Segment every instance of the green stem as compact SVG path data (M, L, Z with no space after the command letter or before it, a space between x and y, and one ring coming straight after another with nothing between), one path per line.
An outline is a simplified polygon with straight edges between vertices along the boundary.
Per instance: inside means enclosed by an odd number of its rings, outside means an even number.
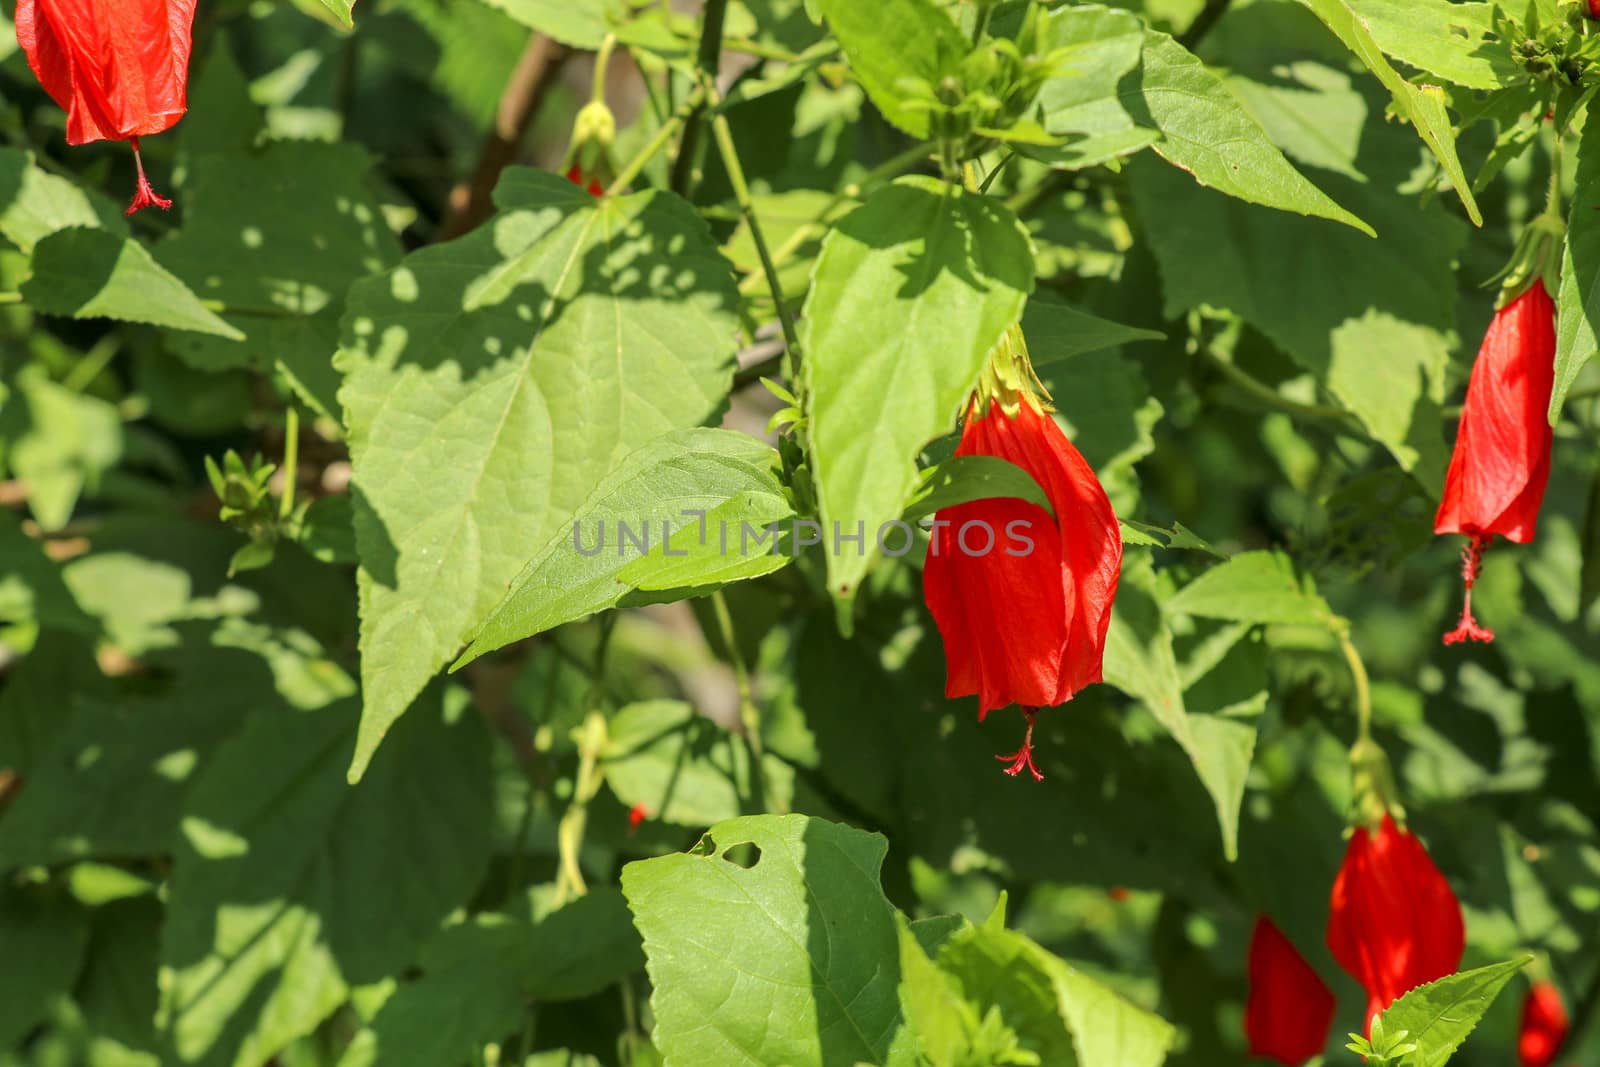
M736 676L740 700L740 719L751 762L751 777L760 811L769 812L774 810L772 800L767 791L764 770L765 750L760 712L754 701L749 673L739 650L732 618L722 591L718 589L710 598L713 611L721 638Z
M701 30L697 56L698 80L701 86L714 84L719 71L728 0L706 0L703 10ZM688 198L694 173L704 109L704 104L696 108L690 118L680 145L671 176L671 189L681 196Z
M996 180L1018 156L1016 152L1012 151L984 178L977 191L981 194L986 194Z
M589 709L579 733L579 766L574 782L572 797L558 827L558 873L556 887L558 904L587 893L587 886L581 870L580 857L587 826L588 806L604 781L599 761L608 738L607 721L601 709L607 654L616 620L615 612L602 616L600 636L593 665L588 700Z
M685 101L682 107L667 120L646 145L620 172L606 191L608 197L622 194L655 155L661 151L693 112L698 108L703 97L701 90L696 89Z
M1563 137L1558 133L1554 140L1551 152L1551 170L1545 214L1564 220L1562 213L1562 195L1561 191L1562 173Z
M285 440L283 462L283 469L285 480L285 488L280 503L279 516L281 521L288 521L293 511L297 484L299 429L299 417L297 408L291 403L286 410Z
M594 67L591 95L591 102L605 103L606 95L606 87L609 63L618 42L614 34L607 34L597 52Z
M1233 384L1252 397L1267 405L1291 414L1315 418L1345 421L1350 419L1350 413L1340 408L1324 405L1305 404L1286 397L1229 361L1207 352L1208 359Z
M10 291L0 291L0 305L11 305L23 303L23 297L20 292Z
M94 382L121 348L122 340L119 334L109 333L96 343L65 379L62 384L67 389L73 392L80 392Z
M1355 687L1358 735L1358 741L1370 741L1372 711L1369 675L1362 660L1349 635L1349 622L1340 618L1334 630L1351 673Z
M972 35L972 43L974 47L980 44L986 35L993 11L993 3L979 0L978 10Z
M768 285L774 300L776 312L783 330L788 355L787 369L790 379L794 380L800 350L797 332L791 315L786 306L779 276L755 210L740 158L734 142L730 125L725 115L718 111L713 118L713 133L738 205L748 227ZM712 107L716 107L715 88L707 84Z

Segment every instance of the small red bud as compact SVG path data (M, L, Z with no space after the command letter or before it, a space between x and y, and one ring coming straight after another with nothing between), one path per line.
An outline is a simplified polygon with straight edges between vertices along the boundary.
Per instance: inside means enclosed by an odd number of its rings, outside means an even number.
M635 834L642 823L649 818L649 811L643 804L636 804L628 811L629 835Z
M1519 1037L1519 1057L1521 1067L1550 1067L1565 1041L1570 1025L1568 1014L1559 992L1551 982L1538 982L1529 991L1523 1006L1521 1027ZM1592 6L1600 0L1590 0Z

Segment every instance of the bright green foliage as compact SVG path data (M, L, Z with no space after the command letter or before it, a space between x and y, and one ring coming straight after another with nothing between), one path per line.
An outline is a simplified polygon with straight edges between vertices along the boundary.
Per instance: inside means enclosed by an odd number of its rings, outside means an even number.
M502 212L491 225L450 246L416 253L397 269L353 287L339 366L357 488L356 528L361 561L364 718L351 777L357 778L389 727L486 618L520 568L577 509L613 464L662 432L703 422L717 408L732 356L731 277L702 224L668 193L650 193L602 204L556 176L514 171L496 194ZM557 464L550 450L556 440L570 443Z
M1269 915L1337 997L1323 1067L1516 1063L1524 973L1558 988L1576 1023L1556 1065L1600 1064L1600 473L1600 144L1588 126L1600 80L1600 27L1575 0L211 0L198 6L185 116L140 142L144 171L173 209L123 216L137 173L125 141L72 145L0 2L0 1067L1217 1067L1247 1063L1250 931ZM1051 504L1044 446L1022 463L954 453L998 339L1023 335L1035 376L1014 372L1093 470L1119 519L1124 553L1098 680L1058 707L976 709L923 591L929 524L950 509L996 498L1059 527L1070 558L1083 516ZM1466 386L1508 256L1537 219L1558 310L1549 484L1533 539L1489 546L1470 603L1493 644L1442 645L1464 604L1462 538L1432 532ZM1352 816L1376 801L1350 756L1386 753L1393 796L1463 905L1467 970L1407 993L1365 1033L1367 999L1327 951L1329 903ZM991 651L1050 625L1027 596L1058 580L1041 567L999 596L974 583L960 608ZM570 182L573 122L591 102L610 109L616 137ZM1042 780L1003 774L1026 735Z
M987 353L1019 315L1033 283L1027 237L1011 214L995 203L925 179L906 179L878 193L829 232L806 307L805 361L810 438L824 537L853 535L859 522L867 543L857 552L848 547L828 557L829 590L840 599L852 599L876 549L876 531L903 511L916 489L916 455L929 440L951 429L962 404L979 379Z

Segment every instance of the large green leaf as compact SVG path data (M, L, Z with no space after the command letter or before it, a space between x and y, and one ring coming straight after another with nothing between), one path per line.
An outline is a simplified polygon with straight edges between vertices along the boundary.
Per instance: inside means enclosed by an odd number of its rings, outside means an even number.
M338 362L355 474L364 716L351 774L356 779L391 725L501 599L509 583L620 460L665 432L705 422L719 408L731 378L736 328L732 274L694 211L667 192L597 200L558 176L513 169L497 189L498 217L463 239L413 254L400 267L352 288Z
M643 938L653 989L656 1045L668 1063L736 1065L885 1063L900 1025L898 996L899 950L894 914L877 881L888 843L881 837L807 816L761 816L736 819L713 826L694 851L629 864L622 872L622 887Z
M1600 125L1585 128L1578 149L1578 168L1568 221L1558 297L1556 372L1549 413L1552 424L1558 421L1567 395L1580 372L1600 348Z
M206 307L185 284L162 267L141 244L111 230L76 227L61 230L41 239L32 253L32 275L21 289L25 302L43 314L79 318L108 318L160 326L238 340L244 335Z
M162 1025L175 1063L255 1067L316 1026L347 996L348 988L388 977L414 961L425 938L472 893L488 859L491 802L488 741L479 716L461 699L438 700L436 693L396 731L359 786L350 787L343 776L355 741L358 709L348 700L315 710L258 717L218 752L187 797L171 879L168 917L162 940Z
M170 346L185 361L202 370L247 367L267 372L280 367L309 399L327 413L336 414L338 380L332 368L345 294L353 282L392 265L402 253L364 181L372 159L360 148L347 144L275 143L253 152L194 153L183 188L185 224L180 235L157 246L157 259L202 297L225 305L224 319L241 334L235 340L175 333Z
M917 487L916 455L929 440L947 431L982 372L988 352L1019 317L1032 283L1030 243L1014 216L994 201L930 179L909 177L878 191L831 230L819 259L806 309L803 373L808 383L810 445L825 538L864 532L865 546L828 554L830 592L840 599L852 598L877 549L877 530L900 515Z
M1341 178L1340 184L1384 232L1378 243L1323 222L1263 211L1191 186L1166 169L1135 161L1131 175L1147 238L1161 268L1166 314L1179 318L1195 307L1209 306L1234 311L1276 343L1360 420L1363 427L1426 485L1442 478L1447 456L1440 430L1445 371L1453 336L1458 288L1453 263L1466 229L1435 206L1420 209L1414 200L1367 191ZM1383 131L1368 131L1367 140L1379 140Z
M1296 170L1219 77L1170 36L1147 30L1142 65L1137 80L1124 87L1122 99L1138 121L1159 130L1162 136L1154 151L1201 183L1234 197L1284 211L1334 220L1374 236L1371 225L1342 208Z
M903 81L923 81L931 90L969 51L968 43L947 13L931 0L879 0L867 5L855 0L818 0L818 4L843 48L853 70L873 102L888 120L915 137L929 137L929 113L908 107Z
M1418 1045L1409 1061L1417 1067L1443 1067L1470 1034L1504 987L1529 961L1528 956L1445 977L1407 992L1382 1014L1384 1032L1393 1037L1406 1030L1406 1041Z
M1526 76L1512 57L1510 43L1495 36L1492 25L1493 4L1447 0L1349 0L1349 5L1385 53L1431 75L1465 87L1489 90L1503 88Z
M1063 52L1061 71L1044 84L1038 98L1044 128L1061 141L1057 144L1020 146L1021 153L1063 169L1081 169L1142 149L1159 139L1160 134L1150 126L1137 124L1120 100L1119 83L1139 65L1146 34L1143 22L1131 12L1085 5L1060 9L1050 16L1043 39L1046 48Z
M648 579L666 575L674 585L749 576L785 562L785 557L769 555L775 543L765 527L790 511L777 479L775 450L757 439L729 430L697 428L664 435L625 457L523 569L477 631L457 666L509 643L618 605L634 588L656 585ZM692 553L686 558L668 558L660 553L663 529L671 533L676 552Z
M1381 46L1352 0L1302 0L1379 80L1393 97L1397 110L1414 128L1442 167L1474 224L1482 226L1483 220L1456 152L1453 124L1447 112L1444 93L1436 87L1413 85L1398 73L1383 55ZM1444 35L1449 31L1437 27L1435 32Z

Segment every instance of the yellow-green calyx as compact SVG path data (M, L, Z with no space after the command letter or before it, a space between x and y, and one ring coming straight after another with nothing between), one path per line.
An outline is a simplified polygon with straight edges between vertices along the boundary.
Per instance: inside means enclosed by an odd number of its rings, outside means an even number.
M579 165L586 174L595 173L607 156L615 137L616 123L614 115L603 101L593 100L580 110L575 120L567 165Z
M1519 237L1510 261L1504 270L1492 280L1501 282L1497 306L1503 307L1532 286L1535 281L1542 281L1548 293L1554 295L1559 289L1560 261L1565 240L1565 221L1557 214L1547 211L1529 222Z
M998 404L1008 416L1015 417L1025 401L1037 412L1042 413L1050 408L1050 397L1031 364L1025 339L1020 324L1013 324L990 352L987 366L977 388L976 397L980 410L984 410L992 403Z
M1387 755L1371 737L1362 737L1351 747L1350 754L1352 781L1351 820L1353 825L1376 830L1387 815L1398 825L1404 825L1405 811L1398 798L1398 792Z

